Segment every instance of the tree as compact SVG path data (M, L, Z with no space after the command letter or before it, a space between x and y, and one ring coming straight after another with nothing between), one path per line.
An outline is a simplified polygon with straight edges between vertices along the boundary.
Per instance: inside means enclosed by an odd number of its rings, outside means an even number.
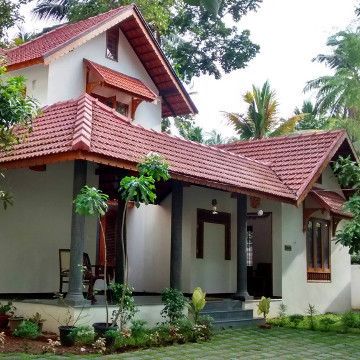
M294 111L295 115L303 115L303 118L298 122L296 126L296 130L313 130L325 129L329 125L329 121L328 117L321 114L318 111L311 101L305 100L303 103L301 108L296 108Z
M330 117L355 118L359 116L360 100L360 30L355 31L342 31L330 37L326 44L332 49L330 54L320 54L313 60L326 65L335 72L331 75L322 76L308 82L304 91L317 90L316 101L316 107L320 113L328 113Z
M5 77L6 69L4 66L0 66L0 150L5 151L9 149L14 145L20 142L27 133L26 129L29 129L32 120L38 113L38 106L35 100L26 95L25 80L22 76L12 77ZM0 202L2 202L5 209L8 205L12 204L12 198L9 192L4 190L2 185L0 188ZM4 175L0 173L0 180L4 180Z
M10 28L16 24L21 18L19 11L21 5L25 4L28 0L0 0L0 39L4 39L6 34L6 30Z
M181 79L188 82L195 76L207 74L220 78L222 72L228 73L234 70L244 68L247 64L258 52L259 47L251 42L249 30L240 31L238 26L228 26L231 21L238 24L244 14L257 9L261 0L212 0L157 0L153 1L141 0L40 0L33 11L40 17L51 17L61 20L66 17L71 21L76 21L93 16L119 6L134 3L138 6L156 37L162 44L164 50L170 59L175 70Z
M272 90L268 81L266 81L260 89L253 85L252 91L246 93L243 98L248 105L248 111L246 116L236 113L224 112L225 116L242 139L260 139L269 136L275 136L294 132L296 124L302 119L303 115L296 115L287 120L281 119L278 118L278 104L275 92Z
M202 143L204 142L204 138L203 129L199 126L197 126L195 121L193 117L191 116L183 116L181 117L175 118L174 121L175 126L178 130L180 135L185 139L197 142Z
M345 210L349 211L353 215L353 219L346 223L341 230L337 231L336 236L336 241L349 248L349 254L360 254L360 167L358 163L353 161L348 157L347 158L339 157L338 161L334 165L334 171L341 185L346 188L351 188L354 190L354 194L350 198L345 204Z
M206 134L206 137L204 143L211 146L216 145L224 144L238 140L236 137L229 137L231 138L225 137L220 133L216 130L214 129L212 130Z

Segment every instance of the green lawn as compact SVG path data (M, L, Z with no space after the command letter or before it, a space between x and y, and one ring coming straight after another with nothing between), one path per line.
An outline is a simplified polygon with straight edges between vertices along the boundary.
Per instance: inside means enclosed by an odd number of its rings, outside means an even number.
M122 354L103 356L71 356L70 359L105 359L150 360L155 359L164 360L205 359L209 360L232 359L311 359L360 359L360 335L354 334L341 334L320 332L316 331L281 328L276 328L269 330L263 330L251 327L251 328L221 331L209 342L197 344L190 344L150 349ZM0 359L64 359L64 357L51 356L1 355Z

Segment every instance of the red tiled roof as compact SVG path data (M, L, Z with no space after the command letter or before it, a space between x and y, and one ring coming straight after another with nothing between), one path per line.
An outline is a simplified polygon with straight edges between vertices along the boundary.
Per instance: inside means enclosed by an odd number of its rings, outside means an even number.
M163 99L162 104L162 117L184 115L192 113L197 113L197 109L157 42L138 9L135 5L129 5L114 9L102 14L74 23L66 23L22 45L6 51L7 65L9 71L24 66L29 66L39 63L43 63L47 57L63 49L68 45L74 46L67 49L67 52L87 41L84 36L88 34L92 36L98 35L97 28L110 23L114 27L113 20L118 16L129 13L125 20L119 21L118 25L121 30L151 78Z
M323 206L327 209L332 213L341 217L350 218L353 216L350 213L345 211L343 207L345 202L346 201L344 197L337 193L332 191L328 191L316 188L310 191L310 194L314 196L321 204Z
M45 108L41 116L34 120L33 129L26 141L16 146L11 151L0 154L0 166L8 167L10 162L25 160L28 166L30 159L37 159L47 157L56 154L70 153L80 149L82 158L93 159L96 155L96 161L105 163L114 162L121 167L133 169L141 158L151 151L156 151L163 155L170 164L170 170L173 177L196 184L208 186L234 192L240 192L275 198L290 202L296 202L295 194L286 186L282 183L274 171L268 166L260 162L213 147L203 145L131 124L127 119L88 95L84 95L78 99L55 104Z
M91 18L74 23L66 23L22 45L11 49L6 52L7 58L7 65L10 66L19 63L35 59L45 57L50 52L52 52L59 47L96 27L129 7L123 6Z
M84 59L85 64L87 64L102 80L106 84L110 86L114 87L118 89L149 101L155 100L157 96L153 91L140 80L135 78L116 71L88 60Z
M261 161L269 165L276 173L282 181L288 187L299 197L317 173L324 164L326 159L330 158L346 138L346 131L338 130L340 131L316 132L262 139L260 140L240 141L230 144L218 146L222 149L254 159Z

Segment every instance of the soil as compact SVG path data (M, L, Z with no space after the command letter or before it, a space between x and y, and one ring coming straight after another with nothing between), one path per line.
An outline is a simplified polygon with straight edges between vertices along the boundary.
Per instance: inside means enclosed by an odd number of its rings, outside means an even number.
M48 339L57 340L59 336L53 333L44 333L39 337L35 340L27 339L20 338L12 336L9 331L5 331L6 336L5 340L5 344L3 348L0 347L0 353L21 353L36 354L40 354L44 353L43 348L44 345L47 345ZM69 347L58 346L56 349L56 354L62 355L63 354L76 354L93 353L94 351L90 348L86 348L86 352L82 351L80 346L75 346Z

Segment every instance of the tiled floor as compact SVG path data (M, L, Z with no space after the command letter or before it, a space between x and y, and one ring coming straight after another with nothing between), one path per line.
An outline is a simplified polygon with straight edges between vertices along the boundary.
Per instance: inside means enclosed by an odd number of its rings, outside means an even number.
M360 336L353 334L341 334L279 328L264 330L252 327L240 329L223 331L219 333L209 342L197 344L190 344L150 349L122 354L103 356L91 356L90 359L123 360L190 360L205 359L209 360L266 359L328 359L345 360L360 359ZM13 359L48 359L50 356L27 357L7 356L0 358ZM88 357L82 356L69 358L83 359ZM50 359L62 359L55 356Z

